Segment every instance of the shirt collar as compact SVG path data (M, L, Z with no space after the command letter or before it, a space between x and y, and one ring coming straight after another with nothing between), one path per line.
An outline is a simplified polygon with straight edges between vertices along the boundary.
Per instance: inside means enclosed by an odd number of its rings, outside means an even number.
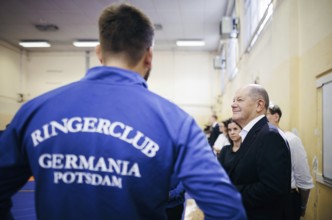
M242 129L240 133L239 132L240 137L241 135L242 141L243 142L245 138L253 126L261 119L266 115L261 115L257 117L252 120L243 128Z
M98 66L92 68L88 70L86 74L82 79L82 81L101 81L104 83L112 83L133 84L138 84L144 86L145 88L149 88L148 87L144 78L139 74L133 71L128 70L115 67L107 66Z

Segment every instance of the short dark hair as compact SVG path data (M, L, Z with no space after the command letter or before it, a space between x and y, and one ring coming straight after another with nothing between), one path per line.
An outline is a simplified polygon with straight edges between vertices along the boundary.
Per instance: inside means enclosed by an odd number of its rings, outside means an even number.
M135 66L139 61L147 50L153 45L154 31L154 26L148 17L142 12L134 6L127 4L112 4L112 5L104 9L99 18L99 32L100 44L103 55L122 54L128 59L128 64L131 66Z
M231 121L232 123L232 118L228 118L228 119L222 121L222 122L225 127L226 131L228 130L228 125Z
M269 109L268 107L269 110L272 115L277 113L279 116L279 120L281 118L282 114L282 112L279 106L277 105L269 105Z

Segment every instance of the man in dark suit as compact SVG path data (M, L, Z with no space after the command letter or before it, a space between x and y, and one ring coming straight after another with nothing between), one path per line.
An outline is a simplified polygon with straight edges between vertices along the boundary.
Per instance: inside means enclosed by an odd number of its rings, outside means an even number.
M218 117L216 115L212 115L211 117L210 126L210 135L208 139L210 145L212 148L214 144L220 133L220 131L218 121Z
M247 214L249 220L276 220L289 219L289 215L291 183L291 159L288 145L283 136L278 131L277 127L270 124L265 116L268 108L269 102L268 94L262 86L254 84L250 84L238 90L235 95L231 106L233 113L232 119L242 126L242 130L240 134L242 138L242 144L234 160L229 174L230 178L242 195L243 201Z

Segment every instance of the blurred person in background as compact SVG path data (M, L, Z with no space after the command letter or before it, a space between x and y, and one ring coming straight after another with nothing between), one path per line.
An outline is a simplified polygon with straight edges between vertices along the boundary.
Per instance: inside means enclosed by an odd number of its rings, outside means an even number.
M219 125L218 123L218 119L217 115L212 115L210 119L210 133L208 139L208 141L211 147L213 147L214 144L218 137L220 133Z
M303 145L301 139L293 133L289 131L281 131L284 133L289 145L291 153L292 170L291 189L292 209L291 211L293 220L298 220L305 215L308 200L310 192L310 190L314 187L312 178L311 176L307 158L307 155ZM280 129L279 124L282 115L282 111L278 105L270 105L267 113L267 117L270 123L274 125Z
M228 132L227 129L228 124L231 120L231 118L220 122L219 125L220 133L218 137L213 146L214 151L217 156L220 154L221 149L225 146L230 144L228 136Z

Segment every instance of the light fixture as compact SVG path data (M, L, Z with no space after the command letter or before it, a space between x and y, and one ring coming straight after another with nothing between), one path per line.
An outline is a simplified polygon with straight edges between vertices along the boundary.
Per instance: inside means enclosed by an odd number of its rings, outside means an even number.
M42 40L25 40L20 42L19 41L19 45L23 46L21 47L30 48L34 48L49 47L51 46L49 42Z
M76 47L96 47L99 43L99 41L95 40L76 40L78 41L74 41L73 44Z
M206 43L202 40L177 40L176 43L177 46L182 47L200 46L204 46L205 44Z
M37 30L44 32L53 32L58 30L59 28L59 27L53 24L36 24L35 27Z

